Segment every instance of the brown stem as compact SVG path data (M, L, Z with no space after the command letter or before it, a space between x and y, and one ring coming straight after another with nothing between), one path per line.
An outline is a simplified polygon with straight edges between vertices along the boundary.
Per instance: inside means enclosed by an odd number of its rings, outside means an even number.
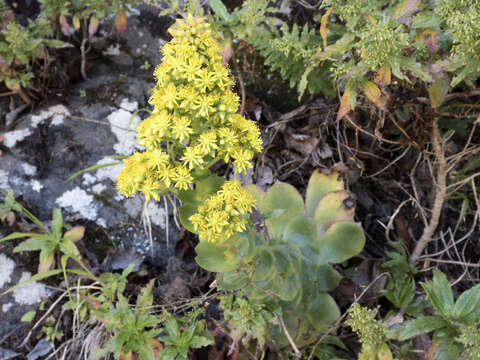
M237 62L237 58L236 57L235 52L232 47L232 59L233 65L237 74L239 86L240 87L241 97L240 114L243 114L245 108L246 96L246 92L242 74L239 66Z
M443 142L439 131L437 119L434 119L432 126L432 131L431 135L434 153L437 163L437 168L435 190L435 196L432 210L430 220L421 237L418 241L409 260L411 265L414 266L420 256L425 248L432 239L434 233L438 226L441 213L447 192L447 163L445 157Z

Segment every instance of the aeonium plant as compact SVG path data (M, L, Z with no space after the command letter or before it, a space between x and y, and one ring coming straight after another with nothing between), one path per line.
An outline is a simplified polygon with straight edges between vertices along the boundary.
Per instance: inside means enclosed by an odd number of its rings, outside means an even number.
M148 199L159 200L160 196L172 191L183 203L178 213L183 226L199 236L196 261L204 269L218 273L217 281L218 289L231 292L241 289L244 297L253 302L260 302L282 322L272 321L267 340L275 339L276 345L288 345L285 328L298 346L308 344L320 332L324 332L338 319L340 312L334 300L328 293L337 287L341 275L329 264L342 262L356 255L363 249L365 238L361 227L353 221L354 207L338 173L324 174L316 171L310 179L305 200L293 186L285 183L277 184L265 192L253 185L244 188L238 179L229 181L210 173L209 167L217 162L233 162L235 173L244 172L252 166L251 161L255 153L262 150L258 127L236 112L239 105L238 97L231 90L233 81L226 66L222 62L221 49L210 26L201 19L188 16L185 21L179 19L170 32L174 38L162 48L163 61L154 72L157 82L150 99L154 109L150 117L138 126L138 140L147 149L124 160L126 165L118 177L117 187L127 197L139 191ZM265 220L263 224L255 224L249 216L255 206Z

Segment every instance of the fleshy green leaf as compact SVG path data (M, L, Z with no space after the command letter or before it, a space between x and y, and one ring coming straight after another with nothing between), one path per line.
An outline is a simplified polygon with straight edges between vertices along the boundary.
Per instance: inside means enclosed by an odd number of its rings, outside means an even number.
M232 291L240 289L246 286L248 279L244 271L235 272L237 271L231 271L233 272L220 273L217 278L218 289L221 290Z
M355 209L353 205L350 207L345 206L345 202L350 196L349 192L342 190L330 192L323 196L318 204L314 214L314 220L316 224L324 233L332 223L340 221L354 221L354 213Z
M288 243L296 245L300 250L303 256L312 263L318 263L320 257L316 246L317 234L315 223L309 218L303 215L299 215L288 223L284 230L283 237Z
M315 298L309 303L308 308L306 314L308 320L311 324L317 331L321 332L325 331L328 327L338 319L340 315L340 311L337 305L333 299L328 293L324 292L319 292Z
M305 209L307 216L313 217L316 209L322 197L328 193L328 192L342 190L344 189L344 185L343 180L339 179L339 173L333 170L329 175L324 174L317 169L310 178L307 189L306 194Z
M269 234L271 238L280 238L288 221L297 215L302 213L304 210L304 205L302 197L298 191L291 185L284 183L280 183L271 187L264 196L260 209L261 213L265 215L277 210L283 210L282 213L275 217L271 217L265 220Z
M252 277L252 281L262 281L272 277L276 270L275 267L275 262L274 257L272 253L268 247L260 247L258 251L257 255L255 259L254 269Z
M329 263L340 263L360 253L364 246L365 238L362 228L358 224L351 222L338 222L333 224L321 238L317 241L320 254L320 263L326 264Z
M195 249L197 254L196 261L202 268L212 272L228 272L237 269L240 258L233 250L230 246L210 243L206 241L201 241Z
M191 232L195 232L194 226L193 225L189 219L189 218L197 212L197 206L189 203L187 203L178 208L178 212L181 223L184 228Z
M297 295L301 288L301 284L297 275L295 274L290 276L277 276L272 283L272 292L278 296L281 300L286 301L291 301L295 299Z
M341 279L341 275L331 266L327 264L319 266L315 268L317 276L316 279L317 283L316 284L319 291L333 291L338 285Z

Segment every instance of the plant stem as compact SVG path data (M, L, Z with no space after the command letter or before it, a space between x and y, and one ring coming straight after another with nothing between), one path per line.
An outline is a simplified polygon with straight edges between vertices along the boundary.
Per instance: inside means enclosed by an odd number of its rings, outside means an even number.
M428 226L425 228L421 237L417 243L409 260L411 266L415 266L415 264L425 248L432 239L434 233L438 226L443 205L446 197L447 189L446 181L447 175L447 163L446 161L443 143L438 126L438 119L434 119L432 126L432 131L431 136L437 167L435 190L435 196L430 219Z

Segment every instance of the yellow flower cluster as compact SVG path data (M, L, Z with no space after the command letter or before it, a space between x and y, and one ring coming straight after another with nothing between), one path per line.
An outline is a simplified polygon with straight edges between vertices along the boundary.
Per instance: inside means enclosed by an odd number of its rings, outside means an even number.
M188 189L194 180L194 173L209 167L218 160L226 162L233 161L236 172L244 172L251 167L251 160L256 152L261 151L261 142L259 130L255 124L236 112L239 105L239 98L232 91L233 81L228 69L222 62L221 49L208 22L190 15L185 21L177 20L176 26L169 30L173 39L162 48L163 61L154 71L157 82L149 101L154 107L152 114L138 126L138 142L146 148L145 152L136 154L124 160L125 166L117 179L118 189L127 197L138 191L142 191L147 199L153 198L158 200L160 195L173 188Z
M189 218L194 227L195 231L198 232L200 240L206 240L210 242L222 242L238 232L243 232L246 228L248 220L248 215L252 210L252 208L255 204L255 199L243 188L238 180L234 180L225 182L217 193L206 200L205 204L198 207L198 212Z

